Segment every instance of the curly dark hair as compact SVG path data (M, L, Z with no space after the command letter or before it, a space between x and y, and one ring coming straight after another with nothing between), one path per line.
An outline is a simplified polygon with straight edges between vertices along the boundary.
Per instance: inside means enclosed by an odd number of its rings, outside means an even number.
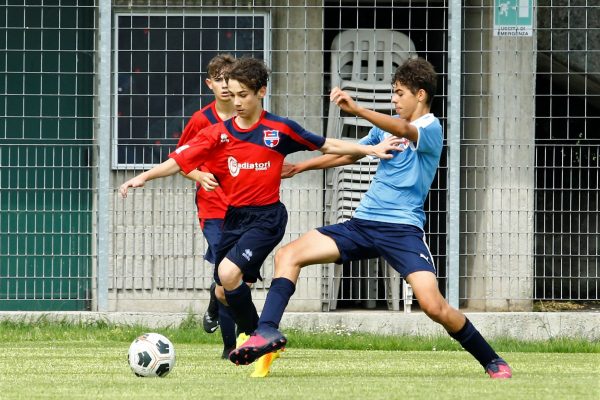
M219 78L221 76L234 64L235 58L230 54L226 53L224 54L220 54L212 58L208 63L207 68L208 76L213 79Z
M412 93L416 94L418 90L423 89L427 94L427 105L431 106L435 94L437 89L437 74L432 64L428 61L419 57L414 58L410 58L397 68L392 79L392 84L397 83L401 84L409 88Z
M238 81L250 89L257 93L260 88L267 86L270 71L269 70L263 61L255 58L244 57L236 60L230 70L226 72L225 78L226 80L233 79Z

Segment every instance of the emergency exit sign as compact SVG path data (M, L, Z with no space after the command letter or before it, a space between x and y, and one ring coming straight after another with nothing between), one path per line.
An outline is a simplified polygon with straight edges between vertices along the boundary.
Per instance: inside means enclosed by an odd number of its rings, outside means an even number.
M494 0L494 36L532 36L533 32L533 0Z

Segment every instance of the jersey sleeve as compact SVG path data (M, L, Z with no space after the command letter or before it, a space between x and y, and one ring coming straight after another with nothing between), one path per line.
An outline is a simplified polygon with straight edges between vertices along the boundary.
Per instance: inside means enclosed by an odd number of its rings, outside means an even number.
M190 141L179 147L174 151L168 155L169 158L174 159L184 173L186 174L199 167L211 158L209 156L219 142L218 131L214 129L210 126L202 130L193 138Z
M326 138L311 132L307 130L294 121L287 119L286 123L289 129L286 135L289 139L285 140L285 145L281 147L285 150L285 154L290 154L295 152L308 150L311 151L319 149L324 145Z
M441 125L435 116L430 118L423 118L423 120L413 124L418 128L419 134L417 143L415 147L416 151L423 153L437 153L439 148L443 146L443 137Z

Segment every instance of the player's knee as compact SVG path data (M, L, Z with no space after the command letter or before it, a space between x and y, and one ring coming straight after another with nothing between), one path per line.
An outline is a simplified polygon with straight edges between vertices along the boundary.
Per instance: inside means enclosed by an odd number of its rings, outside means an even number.
M227 290L233 290L238 287L241 279L240 275L237 271L229 270L219 270L219 279L221 282L223 288ZM224 293L223 296L224 298Z
M297 260L296 252L293 246L287 245L282 247L277 251L275 255L275 259L276 267L280 269L289 266L297 264Z
M419 305L422 311L430 318L434 321L440 323L444 321L445 308L443 303L436 301L425 302L419 301Z

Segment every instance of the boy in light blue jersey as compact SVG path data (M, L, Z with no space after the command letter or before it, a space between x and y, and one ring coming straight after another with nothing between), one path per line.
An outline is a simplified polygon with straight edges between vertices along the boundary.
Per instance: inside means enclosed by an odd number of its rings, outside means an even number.
M405 151L396 154L394 158L381 162L369 189L365 194L355 212L354 218L391 223L413 225L424 229L425 215L423 206L438 167L443 143L442 129L439 121L433 114L429 113L410 123L419 129L421 133L417 145L405 138L402 147ZM378 143L393 135L377 127L373 127L367 136L360 140L359 144L369 144Z
M308 265L334 262L339 263L381 256L411 284L423 312L446 329L448 333L476 358L491 378L511 378L512 372L506 361L500 358L463 313L449 305L439 291L433 259L426 242L424 233L425 215L423 206L438 167L443 145L443 135L440 121L429 112L437 84L437 75L432 65L421 57L407 61L396 70L392 81L393 89L392 101L398 116L393 117L360 107L348 94L334 87L329 98L344 111L368 120L376 126L359 143L372 145L384 142L396 137L403 138L403 142L392 158L380 161L376 174L369 189L362 198L353 218L348 221L315 229L283 247L276 253L274 277L256 330L247 341L230 353L230 360L238 364L248 364L261 356L285 346L287 340L278 330L281 318L295 287L301 268ZM289 167L281 176L288 177L307 170L327 168L350 164L358 160L359 156L325 155Z

